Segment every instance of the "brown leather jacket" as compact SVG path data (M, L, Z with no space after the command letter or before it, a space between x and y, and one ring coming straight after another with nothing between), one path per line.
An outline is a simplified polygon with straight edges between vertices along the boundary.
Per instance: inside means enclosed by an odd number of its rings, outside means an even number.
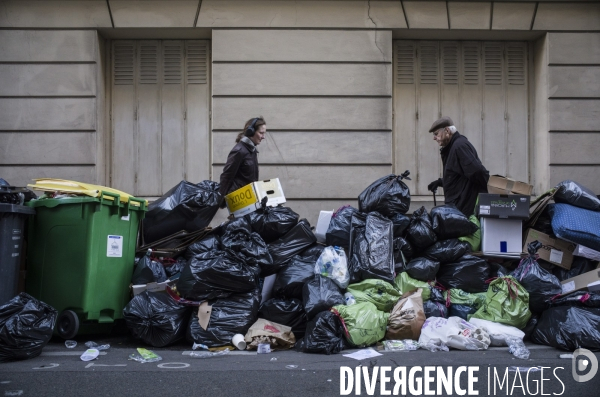
M252 142L247 138L237 143L230 152L226 163L220 178L220 193L224 196L244 186L257 181L259 177L258 152Z

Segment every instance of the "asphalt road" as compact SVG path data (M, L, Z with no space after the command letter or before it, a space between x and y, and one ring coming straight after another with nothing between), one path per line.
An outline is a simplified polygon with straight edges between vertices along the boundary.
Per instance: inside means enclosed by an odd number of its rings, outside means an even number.
M79 357L85 349L84 343L89 338L80 338L78 346L68 350L60 340L51 341L40 356L31 360L0 364L0 396L168 396L172 397L187 396L340 396L340 367L349 367L353 372L360 366L371 375L386 366L392 371L386 374L392 378L384 390L394 391L393 371L398 367L406 367L407 375L412 367L441 366L445 372L449 366L455 371L461 366L479 366L474 372L473 388L479 395L541 395L540 384L543 376L544 395L556 395L586 397L600 396L600 374L586 383L576 383L571 374L572 360L558 358L563 352L545 346L529 345L531 353L529 360L515 359L504 347L475 352L454 350L434 353L424 350L408 352L382 352L381 356L360 361L342 356L353 351L344 351L340 354L328 356L285 351L259 355L251 352L233 352L225 356L203 359L193 358L186 354L192 349L185 342L165 349L151 349L163 357L161 362L143 364L128 360L128 356L143 345L127 337L115 337L106 339L94 338L95 342L109 342L112 348L92 362L82 362ZM460 389L453 386L451 394L437 393L434 371L433 395L460 395L462 388L469 396L467 372L460 374ZM417 371L413 394L407 385L406 395L420 395L418 389L423 373ZM494 394L494 367L500 379L507 375L506 382L501 389L497 382ZM373 395L381 395L381 377L378 378ZM360 395L369 395L363 381ZM349 395L358 395L354 386ZM400 385L397 393L403 394ZM344 388L349 386L344 378ZM425 384L421 383L421 394ZM545 367L543 374L539 367Z

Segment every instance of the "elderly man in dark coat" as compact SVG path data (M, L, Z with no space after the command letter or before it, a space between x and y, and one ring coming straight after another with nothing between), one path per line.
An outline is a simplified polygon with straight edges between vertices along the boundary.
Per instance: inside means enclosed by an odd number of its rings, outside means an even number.
M434 122L429 132L433 134L433 138L441 147L440 152L443 164L443 177L429 184L428 189L434 193L439 186L444 188L445 204L453 204L467 216L473 215L478 193L487 193L487 183L489 179L489 172L482 164L475 149L465 136L461 135L456 129L453 122L449 117L445 116Z

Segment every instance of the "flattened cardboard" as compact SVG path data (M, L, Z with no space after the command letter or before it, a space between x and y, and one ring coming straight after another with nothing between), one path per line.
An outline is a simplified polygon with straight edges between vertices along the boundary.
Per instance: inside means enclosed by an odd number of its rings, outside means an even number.
M487 187L488 187L488 193L497 194L519 194L526 195L530 196L534 187L524 182L519 181L499 175L492 175L489 179Z
M560 267L568 270L570 269L574 258L573 257L576 246L576 244L555 238L534 229L528 229L526 235L523 247L523 252L527 252L527 247L529 243L536 240L542 243L542 247L537 252L540 258Z
M572 292L572 291L583 290L587 289L589 291L600 291L600 267L596 269L567 280L561 282L562 286L562 293L565 294Z

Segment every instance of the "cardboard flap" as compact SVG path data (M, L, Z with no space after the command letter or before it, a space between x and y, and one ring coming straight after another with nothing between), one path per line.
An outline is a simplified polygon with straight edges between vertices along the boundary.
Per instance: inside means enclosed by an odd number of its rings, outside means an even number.
M198 311L198 320L199 324L202 328L202 329L206 331L209 324L212 311L212 306L211 306L205 301L200 304Z

